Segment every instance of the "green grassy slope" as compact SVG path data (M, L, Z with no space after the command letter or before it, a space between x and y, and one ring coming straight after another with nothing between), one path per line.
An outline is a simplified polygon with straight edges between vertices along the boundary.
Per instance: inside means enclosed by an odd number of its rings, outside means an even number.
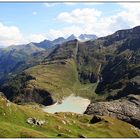
M67 59L47 61L35 66L25 70L24 74L18 75L14 78L12 79L4 85L2 91L4 92L8 99L17 103L21 102L36 102L35 98L40 98L40 96L44 96L45 96L45 91L46 92L50 94L54 101L61 101L63 97L69 96L69 95L73 94L91 99L95 97L95 93L94 92L96 85L97 84L90 84L92 83L84 84L80 83L78 75L77 67L76 62L74 58L67 58ZM41 98L41 100L43 100L37 103L42 103L45 101ZM35 90L35 89L39 90L37 94ZM43 95L40 94L43 94L39 91L43 91L44 93ZM24 97L24 101L23 100Z
M96 95L94 91L97 85L96 83L82 83L80 82L79 73L79 67L77 64L78 55L80 44L75 40L76 41L72 41L64 43L59 47L54 50L49 56L45 58L43 62L40 64L25 70L23 75L18 75L14 78L7 82L2 86L1 90L7 97L9 99L12 101L19 102L29 102L29 99L28 101L26 100L28 95L32 94L29 98L34 102L35 101L36 103L36 100L32 100L34 98L36 91L35 93L34 89L44 90L43 91L50 93L54 100L61 100L63 97L68 96L71 94L75 94L76 95L85 97L90 99L94 99ZM43 101L39 102L37 103L43 103L41 102ZM21 99L25 99L24 101Z
M33 85L39 88L44 89L50 92L54 98L58 99L62 99L62 97L68 96L71 94L73 94L88 97L90 98L93 97L94 93L93 94L94 89L94 85L92 84L85 85L80 83L78 79L78 76L77 67L74 59L65 59L61 61L62 62L55 60L57 61L51 61L51 63L46 65L45 63L43 66L43 64L36 66L26 70L25 72L34 77L36 77L36 80L32 80L28 82L28 85Z
M104 118L101 122L94 124L90 124L90 121L92 117L93 116L74 114L76 113L62 113L52 114L46 113L41 110L36 106L29 105L25 105L23 106L17 105L8 101L4 98L0 96L0 137L3 138L45 138L50 137L48 138L55 137L73 137L77 138L82 136L87 137L140 137L140 131L136 130L132 125L126 123L119 120L107 117L102 117ZM26 123L27 118L30 118L28 117L33 117L41 120L45 120L47 122L41 126L33 125Z

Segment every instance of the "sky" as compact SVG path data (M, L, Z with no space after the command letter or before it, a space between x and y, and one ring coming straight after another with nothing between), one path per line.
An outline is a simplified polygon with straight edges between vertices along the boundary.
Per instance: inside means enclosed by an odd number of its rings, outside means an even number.
M140 3L65 3L27 3L0 3L0 46L7 46L15 44L23 44L31 42L38 42L42 41L46 39L52 40L61 36L66 38L72 34L78 36L85 33L88 34L94 34L99 37L114 33L116 31L122 29L126 29L134 27L140 25Z

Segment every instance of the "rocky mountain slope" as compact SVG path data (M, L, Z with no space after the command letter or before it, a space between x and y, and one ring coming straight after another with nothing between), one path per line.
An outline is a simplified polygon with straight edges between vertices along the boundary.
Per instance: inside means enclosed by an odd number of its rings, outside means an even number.
M20 45L14 46L14 45L7 48L4 48L0 50L0 82L3 82L4 79L5 81L7 76L7 79L11 75L18 73L28 68L29 67L36 65L43 60L44 56L46 57L53 48L53 46L50 50L49 48L47 49L41 48L32 43L30 43L26 45Z
M140 128L140 97L139 95L128 95L128 96L122 99L115 100L107 102L102 102L94 103L90 104L85 112L85 114L93 115L108 116L122 120L132 124Z
M125 96L129 94L139 94L140 92L140 54L140 28L139 26L132 29L118 31L112 35L105 38L101 38L101 41L104 40L104 47L106 48L110 48L110 50L114 51L113 56L112 55L108 56L108 60L106 64L104 66L100 74L102 79L101 79L96 90L96 93L103 94L105 93L110 94L109 99L118 99L123 96Z
M74 35L72 35L67 38L60 37L51 41L49 40L45 40L38 43L32 42L28 44L18 45L14 45L4 48L0 48L0 83L2 83L14 74L15 74L19 73L28 68L38 64L46 57L59 45L65 42L73 40L76 38ZM81 40L85 41L84 37L89 36L89 35L84 34L82 39ZM90 35L90 38L94 39L97 37L94 35Z
M44 90L53 95L56 100L72 93L88 97L93 100L100 99L105 100L118 99L127 95L132 94L139 94L140 92L140 57L140 48L139 44L140 38L140 28L139 26L132 29L118 31L111 35L93 40L95 41L79 42L78 40L68 41L63 43L59 45L47 56L44 59L40 64L35 66L28 69L24 72L32 77L34 77L33 80L22 81L19 75L3 85L1 89L7 96L10 91L11 96L10 99L15 99L22 95L26 93L26 89L30 89L30 93L32 93L33 89L39 89ZM24 87L22 86L15 91L15 83L20 85L24 85ZM27 88L31 86L33 88Z
M70 35L67 39L66 37L65 41L62 41L64 42L75 40L77 39L78 41L83 42L90 40L94 40L98 38L96 35L92 34L82 34L78 36L76 36L74 34ZM60 39L62 40L62 38ZM63 39L64 39L64 38L63 37ZM62 43L62 42L61 42L61 43Z
M80 34L78 38L81 42L82 41L94 40L98 38L96 35L90 34L82 34L81 35Z
M71 41L63 44L59 47L55 49L53 53L52 53L41 62L40 64L25 70L23 73L11 79L2 86L1 89L5 94L8 99L17 103L24 102L34 102L34 101L42 104L47 105L56 101L61 101L63 97L68 96L71 94L74 94L89 97L94 95L92 91L93 91L94 85L89 85L91 84L85 85L81 84L78 78L78 75L76 62L75 58L76 56L75 52L76 50L75 46L77 42L78 41ZM37 98L41 100L36 101Z

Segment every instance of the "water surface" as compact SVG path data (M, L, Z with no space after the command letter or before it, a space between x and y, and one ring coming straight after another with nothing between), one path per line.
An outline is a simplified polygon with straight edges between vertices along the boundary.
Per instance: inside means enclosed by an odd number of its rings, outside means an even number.
M69 97L65 98L62 102L62 104L57 104L57 103L53 105L49 106L48 106L42 109L46 112L52 113L59 112L73 112L81 114L83 114L87 107L90 103L90 100L77 96L71 95Z

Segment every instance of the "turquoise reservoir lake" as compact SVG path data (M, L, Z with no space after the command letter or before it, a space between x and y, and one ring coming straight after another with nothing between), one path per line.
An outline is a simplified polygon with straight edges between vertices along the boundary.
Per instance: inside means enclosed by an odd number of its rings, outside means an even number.
M71 95L68 97L64 98L64 101L63 99L62 104L59 104L57 103L53 105L49 106L43 108L44 111L49 113L62 112L72 112L80 114L83 114L87 107L90 103L90 100L77 96Z

